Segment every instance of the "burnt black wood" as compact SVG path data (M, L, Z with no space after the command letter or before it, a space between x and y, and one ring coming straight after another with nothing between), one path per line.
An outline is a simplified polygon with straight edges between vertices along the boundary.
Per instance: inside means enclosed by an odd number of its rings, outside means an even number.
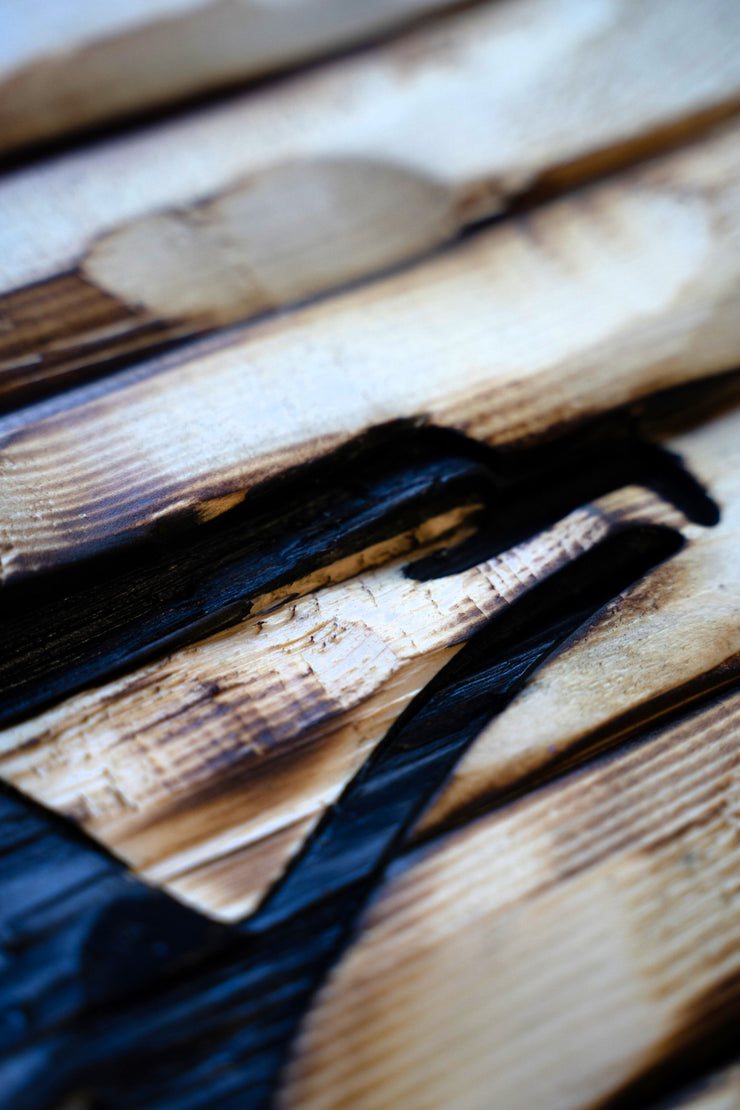
M262 1106L268 1102L295 1030L325 972L351 940L361 910L394 859L402 861L404 832L485 722L509 702L529 674L606 601L680 546L681 538L671 530L645 526L627 529L552 577L491 622L421 694L343 794L262 908L240 927L219 927L138 882L88 838L6 789L0 796L0 818L6 830L0 849L0 1102L8 1110L49 1110L70 1090L89 1089L99 1110L187 1110ZM423 579L457 571L501 551L599 494L633 481L654 487L698 523L711 524L718 518L715 504L675 459L641 438L642 415L628 412L564 433L543 448L494 452L453 433L395 423L260 490L241 506L200 527L189 517L152 530L143 541L3 591L2 720L7 723L243 617L252 597L461 503L483 503L473 540L410 567L408 573Z
M68 823L53 816L5 786L0 786L0 1058L0 1106L12 1105L13 1076L22 1076L28 1050L39 1035L60 1025L68 1027L103 999L110 1003L173 974L195 957L201 958L225 943L228 931L131 877L121 865ZM34 1085L23 1095L22 1104L36 1106Z
M191 516L153 526L144 539L55 572L41 573L2 590L0 677L0 728L12 724L76 692L240 621L250 611L251 599L459 504L484 503L477 535L451 558L445 555L416 568L421 577L464 568L529 536L596 496L635 481L655 489L700 524L716 523L718 509L677 458L641 439L628 412L577 429L541 447L497 452L456 433L398 423L380 428L345 448L262 487L238 507L199 527Z
M334 805L302 853L264 905L240 927L208 933L200 918L141 889L127 899L120 884L131 881L80 838L81 872L102 870L94 886L97 911L66 926L74 987L56 1008L42 1009L17 1032L14 1049L0 1064L0 1083L8 1110L46 1110L72 1089L93 1089L100 1110L181 1110L255 1108L268 1105L297 1024L328 969L351 939L356 918L401 847L405 831L487 719L504 708L534 669L613 596L681 546L682 538L670 529L642 525L624 530L535 588L478 634L414 703ZM27 967L17 966L16 977L31 998L36 973L44 968L43 945ZM178 929L180 938L169 964L151 956ZM183 973L172 971L190 956ZM51 937L66 935L57 925ZM161 899L158 912L151 899Z

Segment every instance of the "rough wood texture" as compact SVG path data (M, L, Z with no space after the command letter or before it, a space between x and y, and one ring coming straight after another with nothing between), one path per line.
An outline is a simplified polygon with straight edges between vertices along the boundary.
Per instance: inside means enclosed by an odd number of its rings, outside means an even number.
M415 696L481 626L537 582L630 521L677 522L684 518L659 500L636 489L606 497L503 555L456 575L421 583L405 577L402 564L390 565L273 609L258 600L249 619L235 628L67 702L45 714L0 734L0 775L45 804L77 821L142 875L205 912L231 921L251 911L329 806ZM442 529L448 519L427 529Z
M403 562L370 571L297 600L302 584L291 584L291 601L280 606L280 592L256 599L247 621L0 734L0 774L37 799L75 819L145 877L205 911L228 920L244 916L272 884L328 806L411 701L471 635L503 605L615 529L637 521L679 524L691 541L686 551L647 577L545 670L479 739L417 831L423 833L479 801L512 788L573 750L610 741L703 690L726 682L738 671L740 586L735 570L740 518L740 414L735 411L669 442L718 496L724 513L720 525L710 531L692 524L654 495L633 486L607 496L501 557L436 581L417 583L403 575ZM428 538L460 518L453 515L429 523ZM340 578L358 568L356 559L325 576Z
M616 604L595 625L540 671L510 709L491 723L462 760L439 798L424 816L417 833L430 830L491 799L583 747L617 741L674 706L715 685L720 685L740 672L740 413L736 409L693 432L671 439L670 444L713 493L722 509L720 525L708 531L689 526L690 541L685 550L651 573L624 603Z
M13 125L82 126L72 94L100 80L99 112L126 111L294 61L298 37L306 56L423 18L406 36L197 111L20 168L0 180L0 494L3 651L0 655L0 1101L7 1110L266 1110L275 1107L459 1110L727 1110L737 1103L737 1028L740 1021L740 372L740 7L732 0L502 0L484 5L426 0L368 3L304 0L138 0L128 5L28 0L0 41L0 122L24 99ZM114 368L124 372L10 415L13 404ZM127 84L110 78L126 50L134 52ZM130 358L157 351L168 356L130 368ZM22 44L35 18L44 32Z
M714 138L613 181L491 230L408 272L255 327L188 358L174 357L112 380L111 386L71 394L60 405L42 406L0 420L5 513L0 532L3 580L80 558L189 512L208 519L236 503L241 493L293 465L318 456L374 426L402 417L455 428L491 444L519 443L663 387L731 367L740 357L740 254L735 247L740 220L740 128L730 127Z
M378 34L454 4L454 0L303 0L287 4L272 0L109 0L102 5L91 0L54 0L54 4L5 0L0 20L0 152L52 138L65 132L152 108L237 81L254 78Z
M217 1097L223 1110L270 1106L277 1073L301 1014L345 943L359 907L381 877L389 855L400 849L403 833L464 746L481 726L480 713L490 714L492 699L502 708L510 702L534 668L604 604L659 561L674 555L681 538L671 528L642 526L612 537L527 592L446 667L442 684L413 711L351 783L300 859L281 881L269 903L238 928L223 926L221 951L154 990L158 971L145 954L153 923L134 906L105 915L83 949L81 979L95 992L89 1014L44 1013L0 1065L0 1079L11 1110L57 1106L63 1094L76 1089L94 1090L107 1110L182 1110L183 1102L193 1110L206 1110ZM150 989L125 1001L114 996L127 977L118 950L137 967L141 933ZM28 990L33 961L19 985ZM112 995L113 1005L94 1006Z
M8 407L185 336L266 312L414 258L448 240L465 225L496 212L535 185L560 189L703 130L740 106L740 8L731 0L655 0L648 6L637 0L503 0L457 15L393 43L211 110L13 174L0 183L0 310L6 329L0 340L0 403Z
M2 994L0 1061L0 1083L4 1110L11 1104L6 1062L26 1041L104 1001L122 1000L133 987L148 985L178 968L184 959L207 955L223 937L222 929L163 895L136 882L125 868L80 835L72 825L56 818L4 788L0 786L0 880L3 895L0 905L0 990ZM42 1100L38 1094L32 1105L38 1109ZM128 944L115 944L127 934Z
M740 803L740 697L737 693L638 744L632 751L570 777L428 848L400 869L365 916L356 943L330 977L301 1034L279 1105L306 1108L449 1107L572 1110L601 1105L663 1058L691 1046L740 1010L740 909L738 811Z

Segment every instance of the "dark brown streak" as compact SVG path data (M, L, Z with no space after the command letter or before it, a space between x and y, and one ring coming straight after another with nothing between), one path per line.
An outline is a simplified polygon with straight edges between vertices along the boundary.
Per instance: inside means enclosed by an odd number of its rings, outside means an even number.
M659 1058L620 1090L599 1104L598 1110L646 1110L659 1098L677 1094L686 1086L698 1081L709 1073L735 1061L738 1049L738 1022L740 1018L740 971L728 977L704 995L693 1001L685 1008L678 1023L681 1033L660 1046Z

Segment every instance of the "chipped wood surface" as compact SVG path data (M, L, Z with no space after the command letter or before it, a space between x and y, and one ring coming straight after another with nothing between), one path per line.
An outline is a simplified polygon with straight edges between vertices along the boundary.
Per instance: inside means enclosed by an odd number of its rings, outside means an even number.
M535 185L560 189L702 131L740 106L740 12L732 0L660 0L648 6L629 0L574 5L560 0L505 0L475 7L394 42L220 107L10 175L0 186L0 310L8 325L0 341L0 399L11 405L172 341L290 304L414 258L442 244L467 224L493 214Z
M737 1004L740 963L740 835L740 699L736 693L643 741L634 751L570 777L427 848L398 872L371 906L354 946L333 972L298 1041L279 1105L313 1108L447 1107L584 1108L599 1105L669 1054L710 1033L725 1007Z
M105 4L75 0L57 0L52 4L7 0L0 15L0 152L50 139L73 130L154 108L244 79L252 79L372 37L455 4L454 0L305 0L287 4L271 0L108 0Z
M687 548L610 606L598 621L538 674L511 707L482 734L417 829L417 836L519 783L572 751L611 741L704 690L726 683L740 668L740 589L736 558L740 520L740 414L734 410L667 442L720 499L723 521L711 530L690 523L657 496L635 486L612 493L502 556L458 574L422 584L404 576L405 559L323 588L294 585L287 604L274 594L256 601L250 618L230 630L90 692L0 734L0 775L32 796L78 821L144 877L206 912L231 921L251 911L394 721L464 642L504 605L616 529L638 521L678 525L690 541ZM429 540L462 519L454 514L426 526ZM344 574L358 570L357 560L345 563Z
M740 223L740 128L731 125L713 138L594 189L507 222L410 271L249 329L236 337L114 380L112 388L74 395L57 411L41 407L0 419L0 440L4 441L2 560L4 580L79 558L188 510L209 517L234 503L233 496L294 465L316 457L379 424L402 417L454 428L493 445L524 441L664 387L731 367L740 357L740 254L735 247Z
M636 489L605 497L502 556L440 580L420 583L404 576L404 563L392 564L267 611L257 600L254 615L237 627L65 703L0 735L0 777L79 823L130 864L137 873L211 915L233 921L252 910L332 802L418 692L494 614L557 569L630 521L675 522L683 518L659 499Z

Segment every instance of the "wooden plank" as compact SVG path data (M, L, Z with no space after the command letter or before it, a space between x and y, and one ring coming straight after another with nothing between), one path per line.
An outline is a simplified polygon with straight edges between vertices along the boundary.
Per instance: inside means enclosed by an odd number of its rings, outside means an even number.
M740 14L734 0L656 0L648 6L636 0L501 0L440 21L401 40L223 105L9 175L0 185L0 312L6 321L0 340L0 404L10 407L172 342L298 301L414 258L442 244L471 222L493 214L530 189L559 189L698 134L740 105Z
M618 604L564 652L543 667L513 705L484 731L457 767L441 795L420 822L417 836L457 819L468 809L504 793L523 779L541 773L583 747L617 741L682 700L696 696L702 689L731 678L740 666L740 563L735 555L740 541L740 416L735 409L699 429L670 440L670 445L713 493L722 509L722 520L712 531L687 530L692 542L670 562L652 572L625 603Z
M303 0L287 5L271 0L244 0L109 0L104 4L63 0L44 3L9 0L0 15L0 152L50 139L70 131L153 108L229 84L265 75L378 35L455 4L453 0Z
M265 323L185 357L179 355L112 380L108 385L2 419L4 520L0 532L4 581L75 560L189 513L208 519L234 505L246 490L388 421L403 418L454 428L495 446L527 441L665 386L701 377L735 365L740 355L740 259L733 240L739 225L740 128L734 125L680 153L481 234L413 270Z
M512 1109L575 1110L603 1105L659 1063L736 1022L740 1008L740 910L738 814L740 803L740 696L737 692L650 737L624 754L569 777L424 849L397 869L364 918L355 943L329 978L299 1037L279 1106L363 1110L398 1105L421 1108L505 1106Z
M276 608L274 594L256 602L251 618L234 628L63 703L57 708L0 734L0 775L38 800L78 822L144 876L198 908L224 920L238 920L253 909L336 797L409 703L486 621L539 581L630 521L679 522L683 516L655 497L637 489L605 497L503 555L437 581L418 582L405 576L401 560L296 600L301 583L291 586L291 601ZM442 536L461 516L455 512L427 525L427 536Z
M242 278L242 217L282 200L281 226L261 225L252 313L291 303L291 310L1 421L3 627L9 642L0 664L0 738L0 780L1 1089L9 1110L107 1105L113 1110L199 1110L269 1104L304 1107L625 1110L672 1090L672 1105L723 1110L739 1104L735 1068L676 1095L685 1079L731 1058L740 1010L740 570L740 375L727 375L710 390L697 380L739 364L740 124L713 126L737 109L726 82L737 66L738 10L727 2L641 6L634 0L502 0L250 98L13 176L58 203L33 254L41 266L65 236L65 190L79 188L68 210L98 217L109 201L92 166L146 151L157 177L155 137L193 135L268 101L291 117L243 155L267 161L211 191L191 193L99 230L65 263L11 288L0 308L25 328L26 355L10 348L21 383L96 369L233 320ZM409 156L340 166L280 163L277 138L298 144L299 88L311 94L305 118L338 119L365 145L357 118L387 122L381 94L417 113L407 131ZM297 309L292 301L410 257L425 252L407 271ZM428 258L440 241L526 192L514 215ZM439 92L464 72L496 127ZM14 265L33 220L11 205L6 256ZM335 214L346 189L363 198L341 226L318 219L328 194ZM546 206L543 198L620 165L620 176ZM129 202L147 176L138 165L106 183ZM188 154L216 176L234 164L205 143ZM192 232L196 283L179 282L186 253L167 246ZM413 829L422 807L482 728L479 742ZM360 73L377 81L352 102L338 76ZM489 161L477 178L451 155L459 148ZM301 1019L303 1028L276 1101L276 1084ZM183 311L137 302L166 290ZM688 472L644 440L648 435L684 457ZM216 296L203 308L186 301L206 284ZM111 262L132 289L106 288ZM661 151L660 161L627 172L623 164ZM389 150L389 129L377 121L376 151ZM493 138L507 171L491 178ZM318 232L346 252L321 256ZM500 55L475 32L495 26ZM663 418L682 411L683 431ZM79 329L59 337L62 317Z
M688 522L680 512L646 489L629 485L573 512L554 527L469 570L421 583L405 576L403 559L369 570L356 557L320 578L292 584L255 600L249 618L233 628L161 659L0 733L0 775L44 804L77 821L145 877L198 908L227 921L252 911L339 793L414 698L472 635L523 592L614 532L641 521L679 526L690 541L687 548L614 603L594 625L541 673L479 739L416 834L423 834L497 791L508 790L569 751L621 737L626 716L633 727L738 673L740 665L740 581L736 556L740 523L740 413L737 408L689 433L668 439L720 499L724 518L712 530ZM467 509L429 522L425 529L427 543L451 542L445 531L464 522ZM402 542L381 549L404 553ZM550 698L536 697L542 685Z

